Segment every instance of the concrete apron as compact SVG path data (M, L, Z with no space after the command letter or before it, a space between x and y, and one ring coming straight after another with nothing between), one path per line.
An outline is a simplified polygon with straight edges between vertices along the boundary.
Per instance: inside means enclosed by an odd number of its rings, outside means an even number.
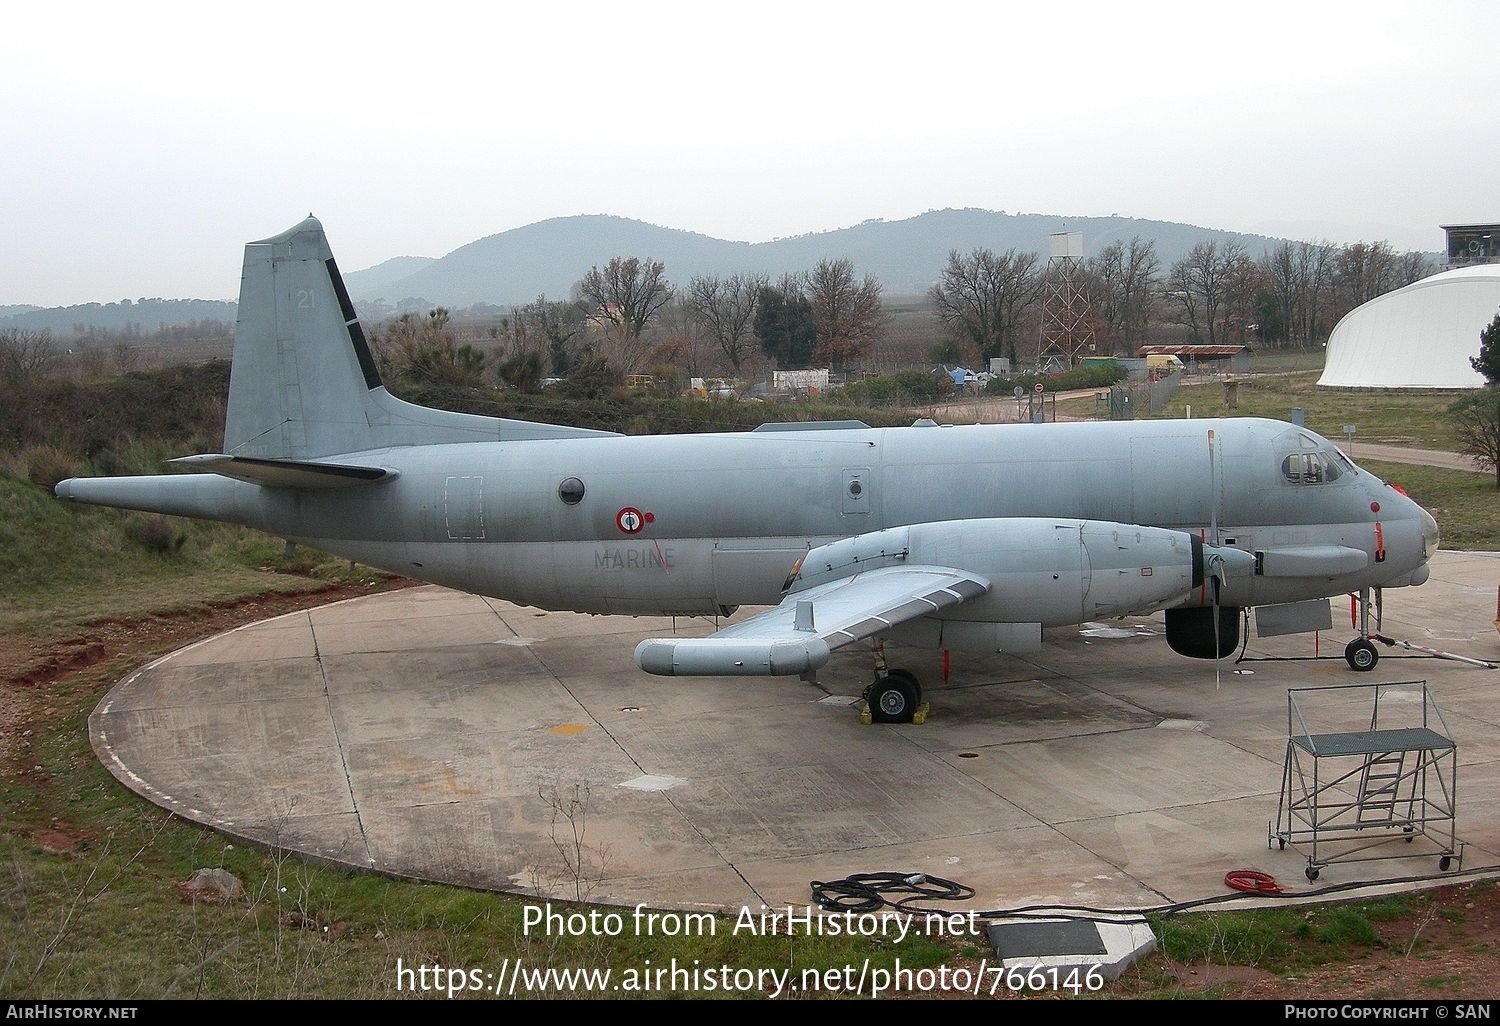
M651 677L635 669L630 653L643 636L709 634L707 621L552 614L430 587L356 599L239 628L164 657L121 680L89 718L95 752L124 785L174 813L254 843L390 875L556 898L664 908L725 910L807 904L810 882L862 872L926 873L974 886L973 909L1001 909L1043 902L1130 909L1223 894L1225 872L1252 867L1275 875L1289 891L1404 876L1451 879L1425 850L1392 861L1328 866L1315 886L1304 879L1305 856L1266 843L1277 813L1288 726L1288 687L1428 679L1459 745L1458 835L1467 844L1463 872L1500 865L1500 718L1495 672L1456 662L1403 658L1389 648L1372 674L1350 673L1341 655L1349 638L1347 601L1335 600L1335 632L1320 639L1324 661L1221 663L1184 660L1166 649L1160 615L1048 632L1043 652L1027 657L953 655L947 682L939 653L889 648L890 661L921 678L933 711L923 726L861 726L857 697L871 673L866 649L839 652L816 686L786 678L719 680ZM1386 634L1479 659L1500 658L1500 638L1492 625L1500 561L1488 554L1439 553L1427 585L1386 594ZM1312 636L1250 640L1249 656L1311 656Z

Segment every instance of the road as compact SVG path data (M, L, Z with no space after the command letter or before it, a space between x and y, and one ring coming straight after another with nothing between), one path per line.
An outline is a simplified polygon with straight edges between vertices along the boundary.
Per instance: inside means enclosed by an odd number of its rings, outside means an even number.
M1477 466L1470 457L1453 452L1360 442L1351 448L1345 447L1347 454L1357 462L1364 460L1373 460L1413 464L1480 473L1490 472Z

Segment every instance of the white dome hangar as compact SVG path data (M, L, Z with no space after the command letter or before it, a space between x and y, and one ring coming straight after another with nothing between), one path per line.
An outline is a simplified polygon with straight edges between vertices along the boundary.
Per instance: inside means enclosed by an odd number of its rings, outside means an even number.
M1338 322L1329 338L1324 372L1318 386L1341 388L1420 389L1466 389L1483 387L1484 378L1472 369L1469 360L1478 354L1480 333L1500 311L1500 262L1445 271L1372 299L1348 313Z

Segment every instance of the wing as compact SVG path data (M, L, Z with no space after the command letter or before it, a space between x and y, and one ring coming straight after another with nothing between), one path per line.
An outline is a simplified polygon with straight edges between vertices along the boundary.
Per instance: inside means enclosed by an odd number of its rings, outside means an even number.
M833 650L880 633L894 626L987 593L991 583L982 576L951 568L935 566L888 566L852 575L787 595L780 605L701 639L647 639L636 648L635 659L642 670L659 675L780 675L801 673L825 664Z

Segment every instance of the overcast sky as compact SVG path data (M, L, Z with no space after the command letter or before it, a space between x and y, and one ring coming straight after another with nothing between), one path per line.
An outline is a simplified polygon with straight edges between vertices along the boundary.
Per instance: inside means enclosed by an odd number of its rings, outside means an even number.
M235 298L243 243L282 231L311 211L321 217L342 267L352 271L400 254L439 256L474 239L557 215L609 213L752 242L950 206L1078 215L1126 214L1245 231L1295 228L1345 241L1381 233L1399 247L1440 248L1440 222L1500 218L1500 96L1492 69L1500 6L1492 3L1050 3L1044 11L970 2L572 3L549 5L415 3L78 4L61 1L6 8L0 124L0 302L50 305L144 297Z

